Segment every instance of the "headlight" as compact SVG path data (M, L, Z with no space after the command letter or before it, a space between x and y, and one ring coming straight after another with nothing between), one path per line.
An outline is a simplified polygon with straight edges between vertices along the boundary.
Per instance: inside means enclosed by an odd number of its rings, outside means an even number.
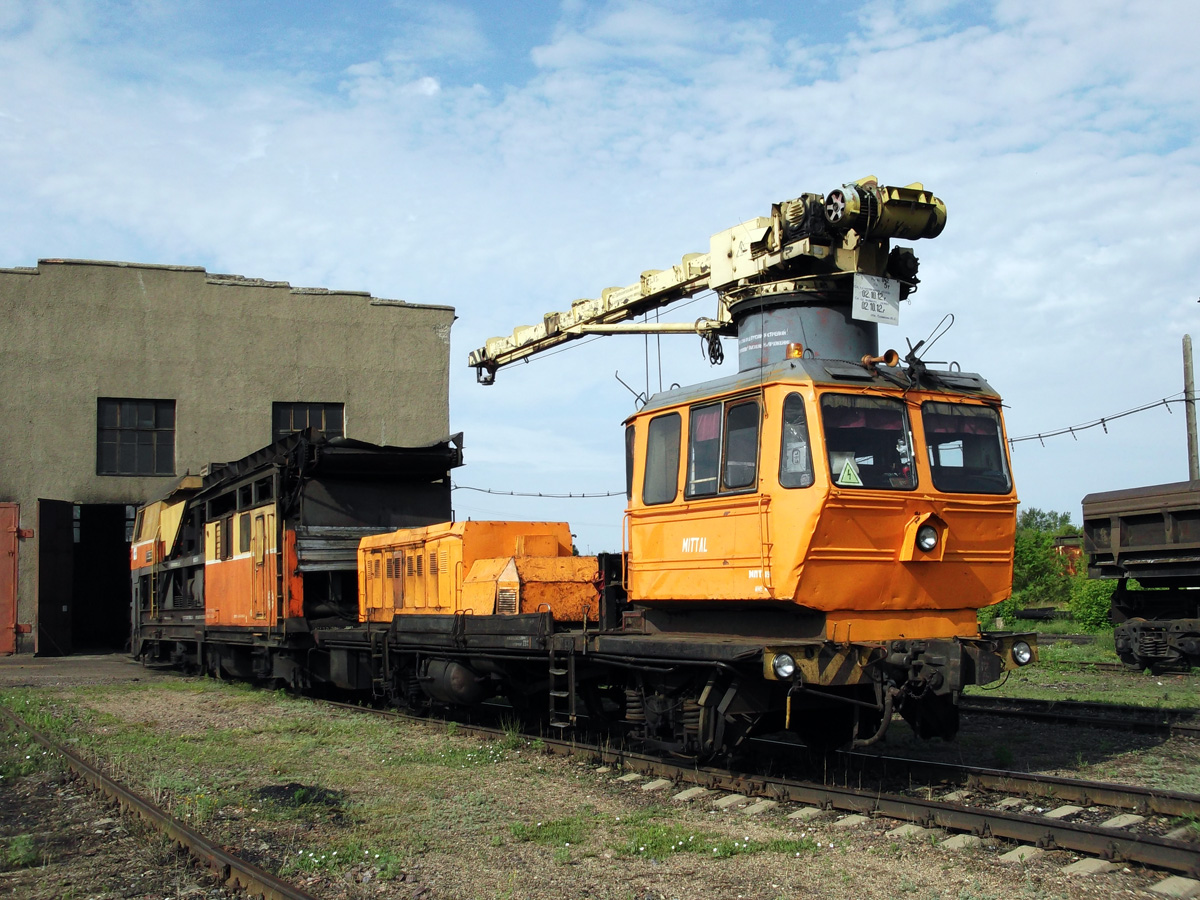
M1023 641L1017 641L1012 645L1011 655L1014 662L1019 666L1024 666L1031 662L1033 656L1033 652L1029 644Z
M796 668L794 657L786 653L778 653L773 659L772 664L772 668L776 676L780 679L790 679L795 672Z
M917 532L916 538L916 542L919 549L924 552L930 552L936 548L938 541L938 535L937 530L932 526L927 524L920 527Z

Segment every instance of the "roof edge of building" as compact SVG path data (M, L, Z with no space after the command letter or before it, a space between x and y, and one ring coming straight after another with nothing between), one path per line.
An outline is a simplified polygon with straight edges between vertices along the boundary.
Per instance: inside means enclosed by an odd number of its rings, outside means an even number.
M312 296L338 296L367 298L372 306L399 306L416 309L448 310L453 312L455 308L449 305L412 303L403 300L375 297L368 291L343 290L315 287L294 287L288 282L249 277L233 274L210 273L202 266L143 263L111 260L98 260L67 258L40 258L37 266L0 267L0 274L38 275L42 265L58 265L89 266L153 270L203 274L207 283L218 286L259 287L286 289L293 295Z

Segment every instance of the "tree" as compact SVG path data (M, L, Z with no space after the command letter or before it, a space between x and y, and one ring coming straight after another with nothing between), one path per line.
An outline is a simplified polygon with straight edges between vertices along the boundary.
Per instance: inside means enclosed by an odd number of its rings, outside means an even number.
M1062 535L1078 533L1079 529L1071 523L1070 513L1046 511L1031 507L1019 512L1015 543L1013 585L1013 604L1016 608L1064 605L1070 601L1071 585L1066 558L1056 551L1054 538Z
M1029 507L1019 511L1017 525L1018 531L1023 530L1045 533L1053 537L1067 535L1080 534L1080 528L1071 523L1071 514L1066 512L1044 511L1035 507Z

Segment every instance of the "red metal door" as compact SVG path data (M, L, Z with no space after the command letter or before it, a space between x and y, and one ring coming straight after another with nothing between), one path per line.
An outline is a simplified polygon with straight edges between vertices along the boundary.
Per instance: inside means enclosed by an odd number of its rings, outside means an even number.
M0 654L9 655L15 653L15 644L17 599L19 505L14 503L0 503Z

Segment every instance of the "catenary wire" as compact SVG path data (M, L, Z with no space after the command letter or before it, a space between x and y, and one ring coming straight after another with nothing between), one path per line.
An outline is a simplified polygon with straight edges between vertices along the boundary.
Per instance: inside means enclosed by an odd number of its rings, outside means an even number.
M554 499L582 499L603 498L617 496L623 496L627 493L623 490L619 491L588 493L569 493L523 492L491 489L462 485L452 485L452 490L468 490L488 494L508 496Z
M1170 404L1186 402L1185 393L1181 391L1176 393L1121 412L1106 416L1081 424L1063 427L1053 430L1007 439L1010 447L1016 443L1036 440L1044 444L1044 439L1070 434L1074 437L1080 432L1096 427L1102 427L1106 434L1108 424L1118 419L1157 408L1161 406L1166 408L1170 412Z

